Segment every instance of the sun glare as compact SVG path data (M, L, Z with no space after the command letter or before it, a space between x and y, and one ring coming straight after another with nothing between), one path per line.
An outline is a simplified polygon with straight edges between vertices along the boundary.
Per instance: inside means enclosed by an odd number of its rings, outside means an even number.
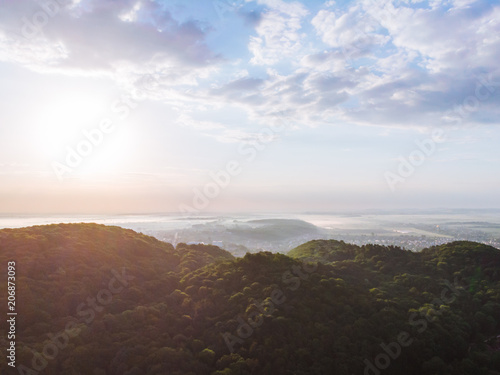
M130 163L130 150L133 146L135 134L134 129L123 116L127 108L123 102L120 107L114 105L123 112L116 111L108 98L79 94L46 102L37 114L37 140L41 156L48 163L59 180L70 178L97 181L107 174L113 176L123 172L125 160Z
M120 127L118 123L113 133L104 135L101 143L96 147L92 151L87 157L83 158L80 166L74 170L73 175L81 179L101 179L104 175L108 180L127 169L124 167L130 162L129 158L130 152L133 148L134 132L130 127Z
M36 121L39 146L44 156L50 159L54 159L66 152L66 148L71 146L78 138L82 134L82 130L88 127L99 120L99 116L105 109L104 102L104 98L88 94L79 94L71 94L45 102L38 112Z

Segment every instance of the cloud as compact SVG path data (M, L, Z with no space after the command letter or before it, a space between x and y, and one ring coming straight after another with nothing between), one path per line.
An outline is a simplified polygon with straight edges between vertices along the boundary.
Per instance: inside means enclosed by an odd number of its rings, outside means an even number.
M78 2L60 4L53 0L49 8L31 1L21 0L15 2L2 0L0 4L2 8L0 19L0 59L20 64L34 70L70 74L101 74L113 76L127 73L134 70L143 71L145 67L151 72L159 72L166 75L172 83L189 83L184 76L194 76L190 72L205 68L220 59L206 46L205 39L208 31L195 21L178 22L157 2L143 0L137 1L82 0Z
M212 92L216 93L220 93L235 94L235 93L258 89L261 84L263 83L263 79L251 78L248 77L235 80L226 84L221 88L217 89Z
M323 41L331 47L341 48L345 58L360 57L372 51L375 46L382 46L388 42L389 37L382 34L382 28L379 22L368 14L362 11L361 7L355 6L350 8L347 12L337 14L333 11L325 10L320 10L316 16L312 19L311 23L315 27L316 31Z
M274 50L260 47L271 46L273 42L257 44L252 61L268 66L276 65L283 58L293 62L291 71L275 68L267 70L268 77L230 81L210 93L224 99L227 103L236 104L246 109L250 117L261 122L275 118L277 113L291 123L306 125L348 123L364 125L407 127L447 126L459 116L462 123L480 124L497 123L499 113L500 71L496 61L500 61L499 9L481 1L457 2L406 2L395 6L389 1L364 0L346 8L322 9L310 17L310 22L320 39L315 41L316 50L306 47L297 30L306 22L307 13L301 13L295 28L287 28L290 12L284 15L278 6L263 12L261 33L269 36L285 35ZM292 43L286 36L286 30L295 34L298 38ZM489 81L489 89L479 84L481 80ZM464 111L464 106L475 107ZM290 48L283 51L288 42ZM483 95L477 96L478 88Z
M264 125L272 121L283 120L292 127L300 123L308 125L325 122L327 116L337 111L337 105L346 101L349 97L348 90L355 87L354 83L342 76L324 72L298 72L288 75L280 75L277 71L269 70L266 78L259 79L249 78L237 78L220 87L205 93L205 97L207 101L215 96L218 103L222 100L228 105L235 105L245 110L252 122Z
M364 10L387 30L394 45L399 49L416 52L421 58L423 67L432 72L437 72L448 69L463 70L468 66L485 65L491 67L495 66L494 59L500 57L500 39L492 35L499 35L500 27L498 20L499 10L498 6L494 7L486 1L467 1L467 8L464 1L446 2L435 2L431 8L414 8L407 6L394 7L385 1L376 2L372 0L368 0L363 3Z
M286 2L282 0L257 0L257 4L265 5L269 9L285 14L291 17L303 17L307 15L308 11L305 5L298 1Z
M454 10L461 9L466 9L470 8L472 4L477 2L477 0L452 0L451 2L453 11Z
M287 3L280 0L259 0L258 3L266 6L267 10L262 13L257 27L256 28L257 36L251 36L248 47L253 56L250 62L256 65L273 65L294 55L302 49L301 40L302 36L299 32L302 18L308 14L307 9L301 4L297 2Z
M337 114L343 121L365 125L402 126L426 126L447 125L443 120L446 113L458 110L468 103L475 107L460 118L465 123L492 123L498 118L499 84L490 84L489 94L478 82L484 80L499 82L499 70L497 62L500 58L499 8L483 1L467 1L433 2L429 5L411 3L395 5L390 1L363 0L346 9L321 10L310 20L320 38L330 48L302 57L301 65L311 76L320 73L325 82L331 82L327 72L335 75L337 82L350 82L344 88L350 99L348 106L338 105ZM317 86L315 90L303 94L309 96L313 94L319 97L325 93L324 87ZM477 93L478 87L484 94L478 100ZM327 120L329 115L316 116Z
M238 78L232 81L226 83L222 86L211 90L208 96L217 98L221 97L230 103L242 103L253 106L262 104L263 97L259 94L260 88L265 80L248 77L244 78Z
M248 1L234 11L247 21L235 34L248 44L248 54L222 58L216 51L216 43L210 39L210 23L192 17L179 21L163 2L143 1L82 0L62 7L33 38L23 38L21 34L26 19L31 21L42 8L35 2L0 0L0 42L0 60L13 62L38 71L71 74L101 74L111 77L121 86L132 92L142 90L148 97L171 104L188 113L209 108L236 107L246 110L248 122L262 124L280 117L292 124L309 126L344 123L383 126L438 126L456 122L458 108L461 121L479 124L498 123L500 95L500 7L481 0L412 1L364 0L351 2L341 7L330 1L313 14L306 2L271 0ZM252 132L228 124L199 123L195 128L216 133L219 140L239 139ZM488 80L493 83L479 91L489 93L488 98L477 99L478 80ZM471 100L478 100L473 110L462 110ZM255 28L253 36L248 34L248 23ZM243 76L233 72L246 72Z

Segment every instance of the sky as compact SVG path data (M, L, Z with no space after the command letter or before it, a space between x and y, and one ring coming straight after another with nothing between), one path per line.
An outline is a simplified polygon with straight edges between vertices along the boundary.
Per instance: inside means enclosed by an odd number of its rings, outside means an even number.
M351 209L458 208L500 208L500 2L467 0L362 0L358 1L212 0L155 1L145 0L0 0L0 214L211 212L321 212Z

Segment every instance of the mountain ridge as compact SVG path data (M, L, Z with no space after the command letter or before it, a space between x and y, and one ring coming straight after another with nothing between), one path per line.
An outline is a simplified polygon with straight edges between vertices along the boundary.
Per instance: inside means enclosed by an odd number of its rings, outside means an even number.
M357 246L338 241L311 241L292 250L286 255L261 252L238 258L215 246L179 244L175 247L131 230L94 224L57 224L0 231L0 264L15 260L17 267L17 297L19 312L17 339L17 362L24 372L78 374L210 374L346 374L380 371L377 360L384 353L381 343L392 348L404 331L411 348L400 347L401 351L384 370L384 374L470 374L499 375L500 355L492 337L500 332L498 318L500 311L499 250L475 243L459 242L440 246L416 253L395 247L372 245ZM55 336L61 346L54 358L45 356ZM5 305L6 288L0 285L0 305ZM0 356L0 369L8 371L5 358ZM5 327L0 326L0 337L6 337ZM5 279L7 270L1 269L0 278Z

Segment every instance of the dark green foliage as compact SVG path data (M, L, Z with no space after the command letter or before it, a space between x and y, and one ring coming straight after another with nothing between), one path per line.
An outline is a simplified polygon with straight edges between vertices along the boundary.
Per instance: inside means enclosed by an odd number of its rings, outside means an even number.
M40 374L214 374L363 374L367 361L373 364L385 345L394 348L397 342L407 343L381 374L473 374L500 375L500 343L496 336L500 334L500 252L492 247L470 242L457 242L413 253L399 248L374 245L356 246L337 241L311 241L294 249L287 255L262 252L235 259L229 253L214 246L180 244L176 247L130 230L93 224L43 226L0 231L0 278L5 281L7 260L15 260L17 267L17 299L18 303L17 362L32 368L33 351L42 352L53 335L68 334L68 340ZM102 297L110 281L124 270L132 278L104 304L97 304L90 320L88 298ZM6 306L6 282L0 282L0 306ZM9 371L3 355L0 359L0 372ZM0 325L0 338L6 337L5 325ZM73 330L64 330L69 321L74 323Z

